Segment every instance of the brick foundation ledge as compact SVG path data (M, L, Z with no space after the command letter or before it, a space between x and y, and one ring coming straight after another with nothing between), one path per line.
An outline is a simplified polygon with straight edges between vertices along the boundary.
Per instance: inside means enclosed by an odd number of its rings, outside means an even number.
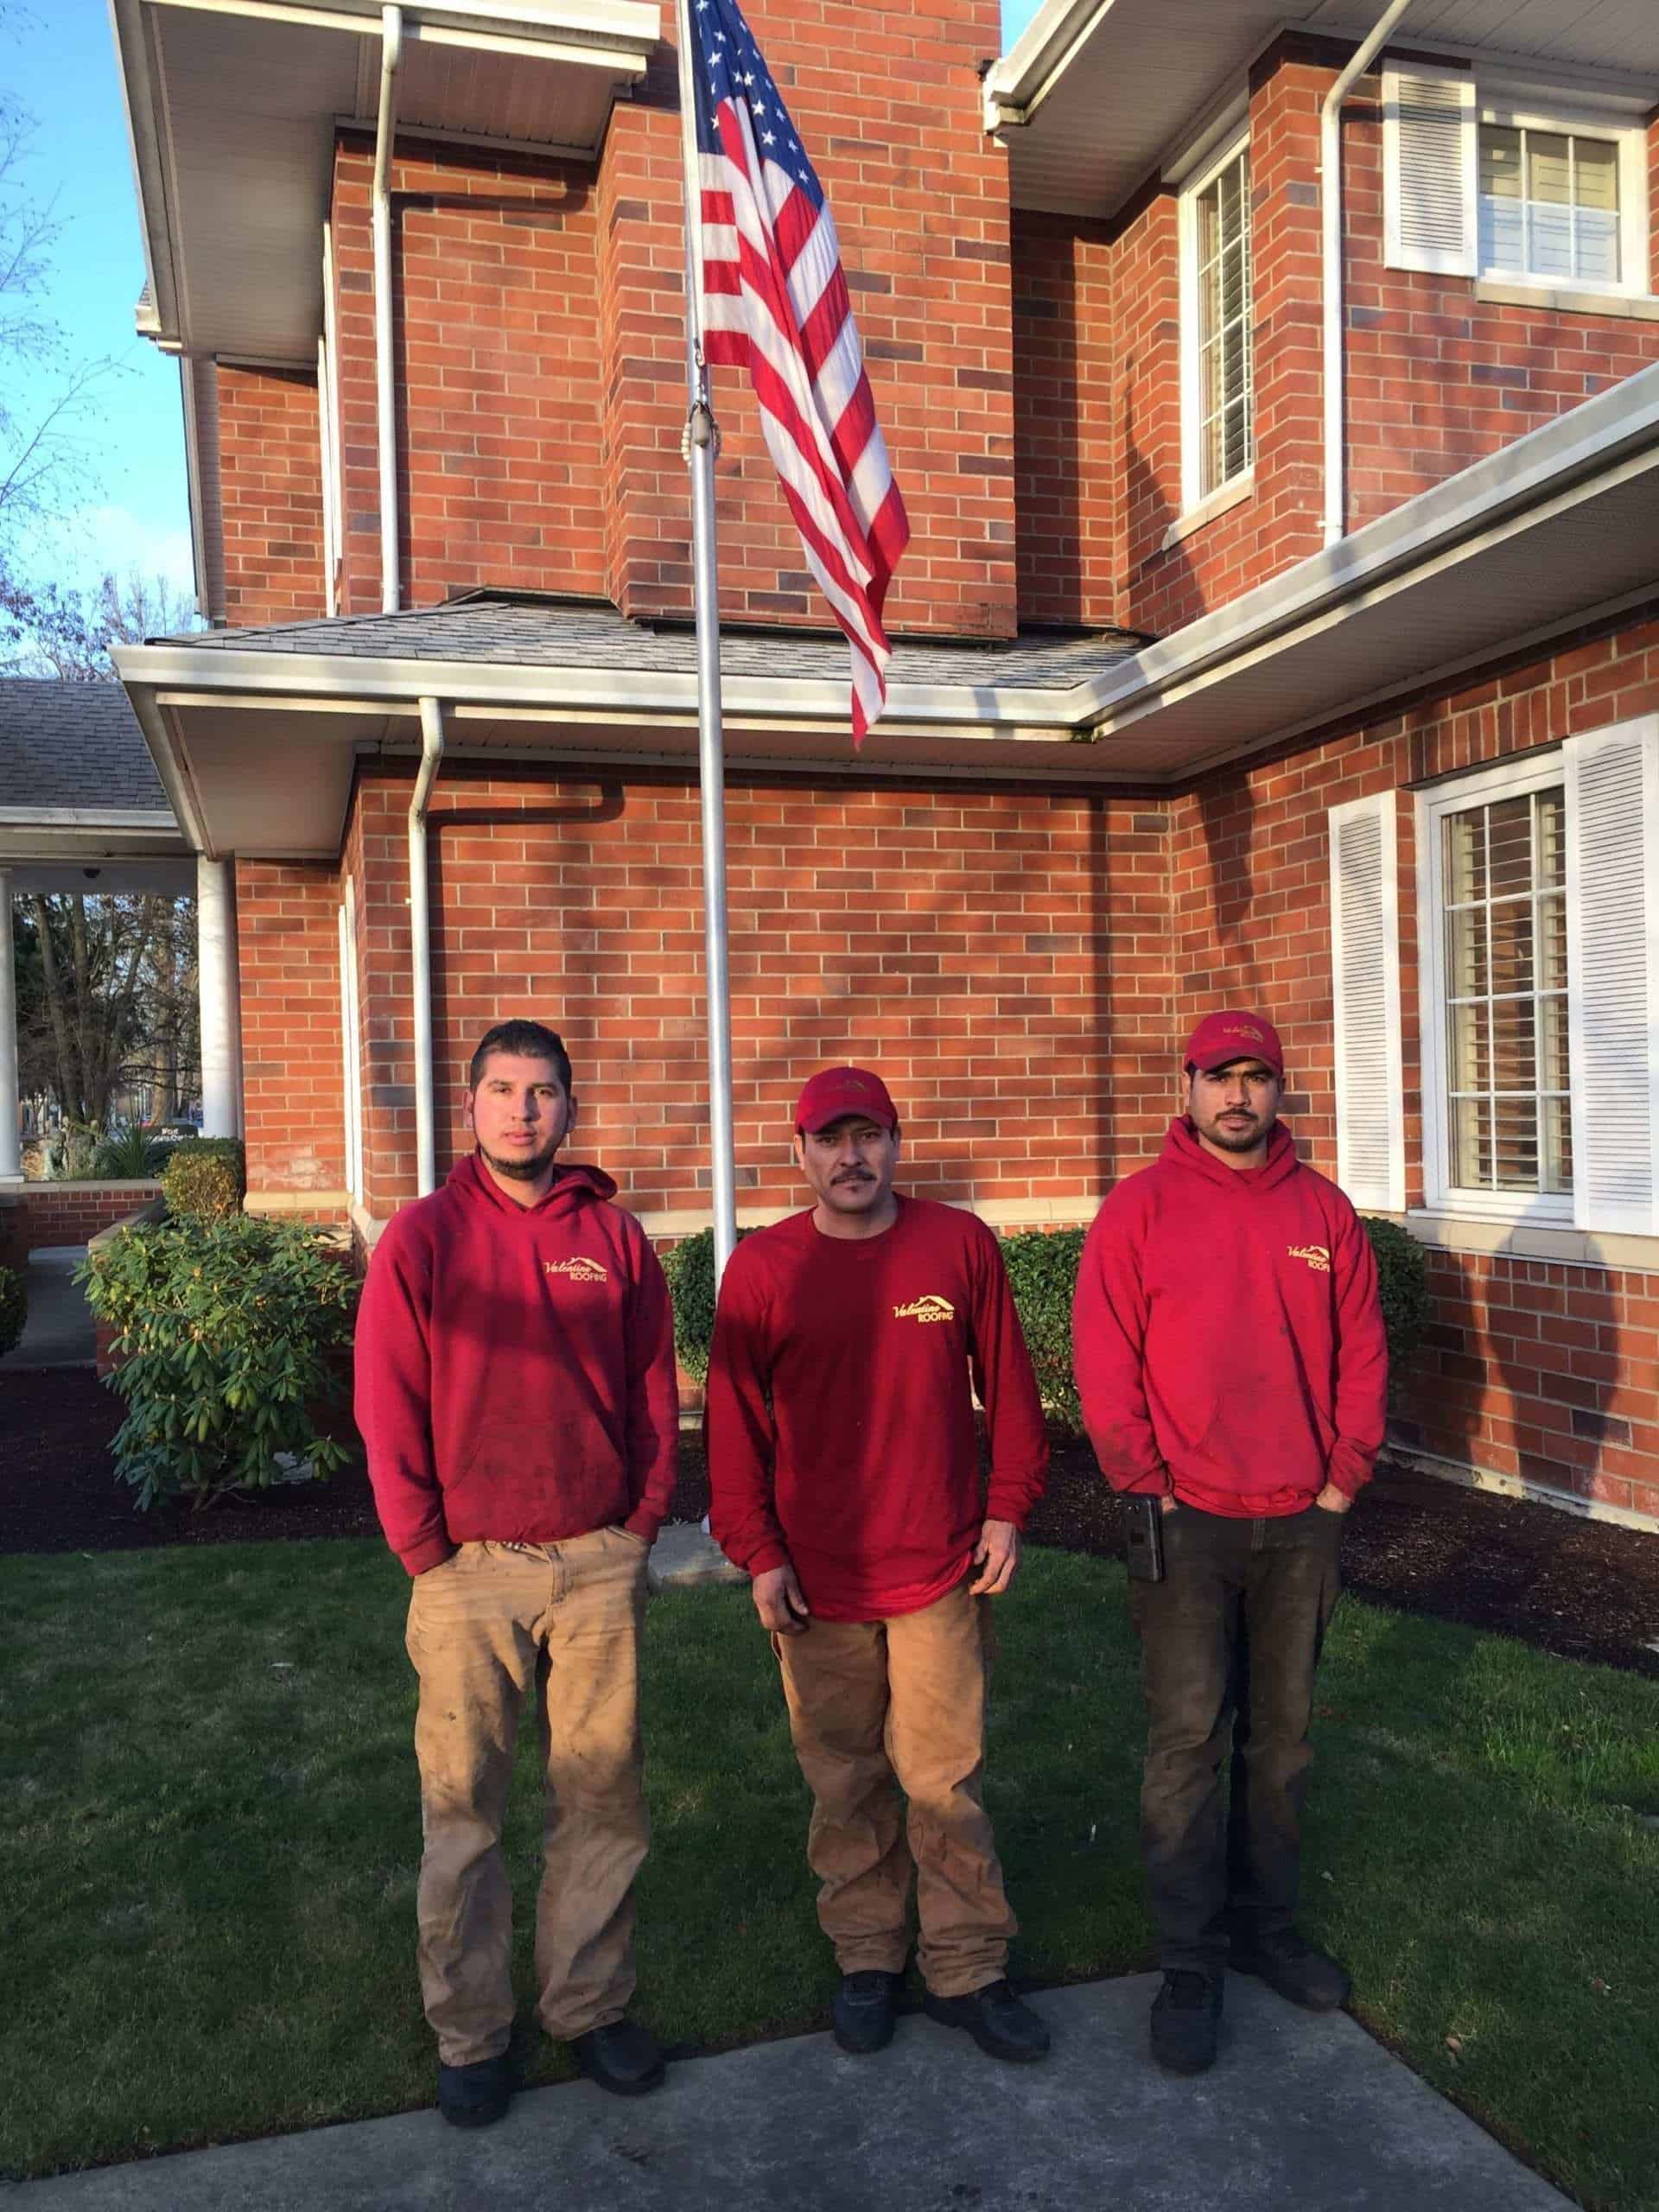
M1624 1508L1517 1475L1484 1468L1389 1440L1385 1457L1405 1471L1428 1475L1466 1487L1547 1505L1578 1517L1618 1525L1644 1533L1659 1534L1659 1513Z

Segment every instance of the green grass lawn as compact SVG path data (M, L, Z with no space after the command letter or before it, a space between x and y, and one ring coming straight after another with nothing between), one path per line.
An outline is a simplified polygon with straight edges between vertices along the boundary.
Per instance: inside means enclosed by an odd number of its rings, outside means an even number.
M21 2176L428 2103L434 2054L418 2009L411 1952L418 1820L410 1732L414 1691L401 1643L407 1581L377 1544L335 1541L0 1560L0 1913L6 1922L0 2174ZM1357 2016L1429 2079L1596 2212L1659 2212L1659 1835L1637 1816L1659 1815L1659 1684L1543 1656L1513 1643L1347 1602L1338 1614L1324 1674L1306 1860L1306 1925L1353 1969ZM723 2044L823 2023L834 1982L802 1856L806 1811L771 1659L742 1590L664 1597L650 1611L645 1728L656 1842L641 1885L639 2012L666 2039ZM1002 1605L988 1794L1022 1932L1016 1969L1039 1982L1124 1971L1152 1962L1135 1845L1141 1713L1121 1568L1041 1552ZM528 1727L508 1846L528 1905L539 1820ZM527 2033L522 2056L531 2079L559 2079L565 2055ZM529 1988L529 1923L521 1911L520 1990Z

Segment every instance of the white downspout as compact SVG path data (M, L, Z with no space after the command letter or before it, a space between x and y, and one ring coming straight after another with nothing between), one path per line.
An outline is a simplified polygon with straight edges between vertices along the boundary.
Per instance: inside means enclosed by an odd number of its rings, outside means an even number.
M1356 81L1369 69L1376 54L1411 5L1411 0L1394 0L1338 77L1323 103L1320 119L1321 166L1324 430L1324 543L1328 546L1343 538L1346 528L1345 429L1345 363L1343 272L1343 211L1341 164L1340 109Z
M383 38L375 164L372 202L377 385L377 429L379 470L382 609L389 613L399 611L401 602L397 437L397 423L394 370L391 230L390 175L396 128L396 79L401 59L404 26L402 7L386 4L382 10Z
M423 739L422 760L410 810L408 827L417 1183L417 1195L429 1195L435 1187L435 1093L432 1048L430 933L426 811L445 747L443 703L428 696L419 702Z

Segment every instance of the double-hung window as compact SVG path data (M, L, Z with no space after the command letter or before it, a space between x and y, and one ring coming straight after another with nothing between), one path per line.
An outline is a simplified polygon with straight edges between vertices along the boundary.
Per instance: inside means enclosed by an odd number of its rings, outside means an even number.
M1432 1213L1601 1231L1659 1235L1659 715L1614 726L1436 783L1416 796L1416 983L1421 1066L1422 1202ZM1399 798L1392 790L1336 808L1330 817L1338 1174L1357 1203L1400 1211L1408 1185L1396 855Z
M1254 461L1254 404L1249 150L1248 138L1235 144L1184 191L1181 202L1183 333L1183 488L1185 506L1192 508L1246 475Z
M1421 64L1383 73L1385 260L1392 267L1467 276L1580 296L1646 296L1648 289L1648 144L1638 103L1574 106L1571 94L1506 91L1501 79Z

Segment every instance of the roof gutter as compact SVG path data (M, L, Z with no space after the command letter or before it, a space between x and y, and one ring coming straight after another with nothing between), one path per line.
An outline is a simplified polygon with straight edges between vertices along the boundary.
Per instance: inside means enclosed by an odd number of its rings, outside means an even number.
M377 388L377 433L378 447L382 611L399 612L401 594L397 433L397 416L393 341L392 259L390 173L396 130L397 78L403 51L404 22L402 7L388 4L382 10L382 54L372 211Z
M1350 92L1412 4L1412 0L1394 0L1334 82L1322 105L1320 121L1321 156L1322 277L1324 422L1324 542L1328 547L1344 535L1346 506L1344 426L1345 423L1345 354L1344 325L1343 212L1341 161L1341 109Z

